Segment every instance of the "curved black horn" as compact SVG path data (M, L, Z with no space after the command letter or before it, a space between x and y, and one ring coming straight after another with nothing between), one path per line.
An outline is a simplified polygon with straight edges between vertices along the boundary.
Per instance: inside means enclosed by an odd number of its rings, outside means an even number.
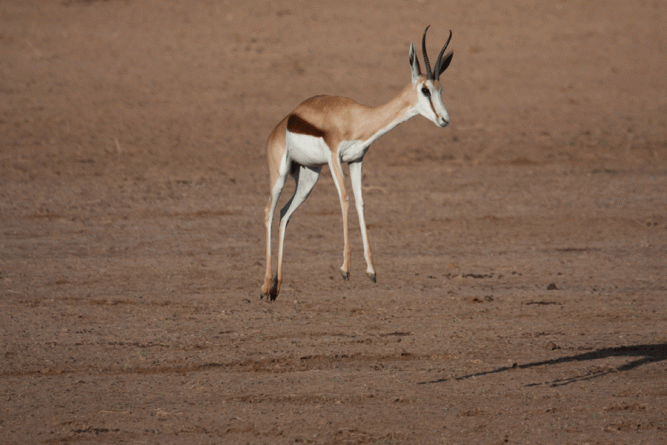
M433 71L432 73L426 50L425 40L426 36L426 33L430 26L431 25L427 26L424 32L422 40L422 48L425 65L427 77L428 80L433 80Z
M441 72L441 67L442 57L451 39L452 35L452 31L450 30L449 38L440 52L438 58L436 62L434 76L436 80L440 80L439 79Z

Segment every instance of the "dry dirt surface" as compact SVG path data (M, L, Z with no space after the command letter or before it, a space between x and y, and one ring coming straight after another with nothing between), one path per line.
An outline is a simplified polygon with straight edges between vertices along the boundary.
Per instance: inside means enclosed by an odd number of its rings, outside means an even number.
M275 444L662 444L667 443L667 62L666 2L581 0L495 2L490 0L353 2L269 1L3 1L0 7L0 443ZM432 60L452 28L453 63L442 79L451 125L443 130L418 116L377 141L366 156L364 182L366 213L378 274L377 285L367 279L355 211L351 210L352 272L350 282L341 280L342 230L337 194L328 170L288 227L282 293L274 303L258 299L264 271L264 209L269 193L264 143L273 126L305 97L325 93L347 96L370 106L388 101L409 81L408 48L428 24Z

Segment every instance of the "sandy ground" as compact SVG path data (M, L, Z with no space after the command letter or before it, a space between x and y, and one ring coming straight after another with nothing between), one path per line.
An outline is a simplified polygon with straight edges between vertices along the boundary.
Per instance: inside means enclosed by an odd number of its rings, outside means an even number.
M656 444L667 443L667 75L667 3L576 0L501 4L487 0L449 2L388 0L383 2L232 1L4 1L0 3L0 442L4 444L47 443L460 444ZM408 48L429 23L429 50L436 54L451 28L454 61L442 78L451 125L443 130L419 116L375 142L365 160L364 188L367 218L378 274L377 285L367 279L355 214L352 209L352 275L346 283L337 272L342 260L341 214L328 170L288 227L282 293L274 303L259 300L264 264L263 210L269 194L264 142L275 124L304 98L321 93L343 95L372 106L388 101L409 81Z

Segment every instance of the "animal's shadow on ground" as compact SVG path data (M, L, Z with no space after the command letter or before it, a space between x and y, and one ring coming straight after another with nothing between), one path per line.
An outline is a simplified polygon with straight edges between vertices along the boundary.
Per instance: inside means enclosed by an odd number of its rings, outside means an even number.
M562 386L581 381L598 378L613 373L628 371L643 365L667 360L667 344L644 345L627 346L602 349L575 355L561 357L556 359L506 366L489 371L450 378L445 378L427 382L423 382L420 384L439 383L451 380L457 381L499 373L542 366L548 366L576 362L590 362L612 357L634 357L635 359L619 367L597 366L594 363L586 369L586 373L572 377L554 380L549 382L533 383L524 386L548 385L553 387Z

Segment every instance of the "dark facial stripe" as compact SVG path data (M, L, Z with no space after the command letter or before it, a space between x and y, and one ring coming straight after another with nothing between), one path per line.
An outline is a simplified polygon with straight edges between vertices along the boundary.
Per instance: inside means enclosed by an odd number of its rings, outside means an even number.
M429 97L429 101L430 105L435 117L437 118L439 117L437 113L433 104L433 102L432 97Z
M303 134L315 137L325 137L325 132L306 121L296 114L293 114L289 116L287 123L287 130L293 133Z

